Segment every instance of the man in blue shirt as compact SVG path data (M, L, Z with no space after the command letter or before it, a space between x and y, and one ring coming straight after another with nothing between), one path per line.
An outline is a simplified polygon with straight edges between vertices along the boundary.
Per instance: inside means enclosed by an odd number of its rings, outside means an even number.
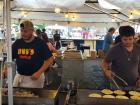
M113 27L109 29L107 35L106 34L104 39L103 46L103 51L105 54L109 51L111 43L112 44L113 44L113 40L112 35L113 35L115 31L115 27L114 29Z

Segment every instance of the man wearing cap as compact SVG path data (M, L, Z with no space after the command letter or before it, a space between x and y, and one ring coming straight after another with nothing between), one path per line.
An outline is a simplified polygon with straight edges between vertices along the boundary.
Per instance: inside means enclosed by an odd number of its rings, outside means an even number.
M14 87L20 87L37 88L43 88L44 84L45 77L44 76L44 72L52 62L52 55L50 51L46 45L44 41L39 38L34 36L33 34L34 30L33 23L29 21L23 21L20 25L21 37L22 38L18 39L13 43L12 48L12 58L16 60L17 68L17 73L15 76L13 84Z
M134 43L134 38L135 32L133 27L129 26L121 26L119 29L119 33L121 38L121 42L116 45L110 49L106 56L105 57L103 61L102 66L104 73L107 78L113 82L115 80L118 85L122 87L126 87L127 85L131 87L136 87L134 86L140 87L140 46ZM121 79L117 78L120 77ZM127 84L125 83L126 81L127 83Z

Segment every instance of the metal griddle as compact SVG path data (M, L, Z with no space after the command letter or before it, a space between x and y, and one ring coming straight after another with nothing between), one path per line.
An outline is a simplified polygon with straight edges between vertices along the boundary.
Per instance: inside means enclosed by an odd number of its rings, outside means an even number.
M56 90L38 89L24 88L14 88L14 92L17 91L31 91L29 92L33 93L39 97L32 96L34 97L25 97L17 96L13 96L14 104L15 105L57 105L58 103L58 89ZM4 95L2 98L2 101L3 105L7 105L8 103L8 96Z
M77 95L77 105L140 105L140 101L138 101L130 99L118 99L104 98L94 98L88 97L89 94L94 93L100 93L100 90L93 90L83 89L79 89Z

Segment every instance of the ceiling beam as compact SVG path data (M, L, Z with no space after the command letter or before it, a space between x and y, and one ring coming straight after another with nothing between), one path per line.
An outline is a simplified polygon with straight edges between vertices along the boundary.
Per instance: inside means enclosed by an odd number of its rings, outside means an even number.
M102 12L62 12L64 11L60 12L61 13L72 13L75 14L73 13L78 14L106 14ZM23 11L30 12L38 12L51 13L56 13L53 11L48 11L34 10L25 10ZM111 12L113 13L109 13L112 14L120 14L120 12ZM23 10L19 10L11 9L11 11L21 11Z
M46 19L29 19L32 20L39 20L46 21L50 21L63 22L70 22L77 23L75 22L82 23L94 23L92 24L97 23L114 23L112 22L87 22L77 21L65 20L61 21L63 20L56 20L50 19L52 20ZM20 18L11 18L14 19L22 19ZM24 20L23 18L22 20Z
M121 14L126 17L128 18L130 17L125 14L115 9L112 9L115 11L119 13L120 14Z
M93 1L89 0L88 0L84 3L98 3L98 0Z

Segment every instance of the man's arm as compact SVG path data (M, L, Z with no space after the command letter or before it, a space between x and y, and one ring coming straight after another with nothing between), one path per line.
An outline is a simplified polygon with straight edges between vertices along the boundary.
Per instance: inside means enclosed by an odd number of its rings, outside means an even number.
M52 65L53 59L51 56L49 59L48 57L48 59L44 61L44 63L38 71L33 74L31 78L34 80L38 79L42 73L44 73L46 70L50 65L51 63Z
M138 70L139 76L136 82L136 86L139 87L140 87L140 62L139 60Z
M113 77L112 71L111 71L109 67L109 63L104 60L103 61L101 65L103 71L105 75L108 79L112 79Z

